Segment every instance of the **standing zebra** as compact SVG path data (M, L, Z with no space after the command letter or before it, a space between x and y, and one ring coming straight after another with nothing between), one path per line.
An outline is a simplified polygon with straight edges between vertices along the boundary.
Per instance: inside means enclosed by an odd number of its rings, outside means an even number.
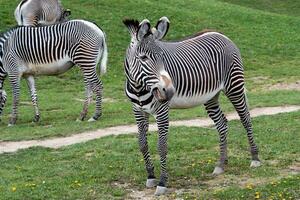
M223 173L225 165L227 162L227 121L219 106L218 97L222 90L235 107L247 132L248 139L251 149L252 160L251 167L258 167L260 163L258 156L258 148L254 142L251 121L246 101L244 82L243 68L240 53L234 43L225 36L216 32L210 32L200 33L196 36L181 40L177 42L164 42L160 40L167 34L169 26L169 21L166 17L162 17L158 22L155 28L151 29L149 21L145 19L140 23L137 21L127 19L123 21L130 33L131 37L131 42L127 50L125 61L126 87L126 93L133 104L133 109L138 128L138 136L140 148L143 155L148 176L146 187L155 187L156 183L153 166L148 149L147 136L149 113L155 116L157 122L159 138L158 144L158 148L160 156L161 170L160 179L155 194L160 195L166 192L166 184L168 179L166 166L167 154L167 139L169 124L169 108L187 108L199 105L204 104L209 116L214 122L219 133L220 139L220 158L212 174L217 175Z
M68 19L67 18L71 13L71 11L67 9L67 10L63 9L60 0L22 0L17 7L14 14L15 14L15 18L18 24L18 25L29 26L37 26L38 24L43 25L51 25L57 23L64 22Z
M11 126L16 123L20 89L20 77L26 78L31 94L32 101L35 108L35 121L39 121L40 115L37 103L37 98L34 80L34 76L39 75L57 75L65 72L75 65L79 66L83 74L86 87L86 97L80 119L83 121L87 114L89 104L91 100L93 91L96 95L96 110L94 116L88 121L96 121L101 115L102 111L101 107L102 95L102 82L98 77L96 71L97 65L101 58L100 70L103 75L106 71L107 55L107 48L105 39L105 35L99 27L90 22L82 20L74 20L50 26L36 27L16 27L5 33L0 38L0 116L5 102L6 94L3 88L3 83L6 76L8 76L13 90L13 107L10 122Z

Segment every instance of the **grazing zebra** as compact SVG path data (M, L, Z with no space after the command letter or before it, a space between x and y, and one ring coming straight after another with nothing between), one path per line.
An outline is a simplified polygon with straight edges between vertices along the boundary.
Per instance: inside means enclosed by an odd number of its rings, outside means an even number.
M80 119L83 121L87 114L89 104L91 100L93 91L96 95L96 110L94 116L88 121L96 121L101 115L102 111L101 107L102 95L102 82L98 77L96 71L96 67L101 58L101 64L100 68L101 74L105 74L107 59L107 48L105 39L105 35L99 27L90 22L82 20L74 20L50 26L34 27L16 27L5 33L0 38L0 99L2 99L0 102L0 116L4 105L6 97L5 91L3 89L3 83L6 76L8 76L13 92L13 107L10 121L10 125L16 124L17 115L17 108L19 100L20 84L20 77L26 78L31 94L32 101L35 108L35 121L39 121L40 115L37 103L37 98L34 79L35 75L57 75L65 72L75 65L79 66L83 74L86 87L86 97Z
M168 178L166 166L167 156L167 142L169 123L169 108L187 108L199 105L204 104L209 116L214 122L219 133L220 139L220 158L214 170L213 174L217 175L223 173L225 165L227 162L227 121L219 106L218 98L221 91L229 98L238 113L243 124L247 132L248 139L251 149L252 159L251 166L256 167L260 165L258 154L258 148L254 142L251 121L246 100L244 81L243 68L240 53L234 43L225 36L216 32L210 32L200 33L192 37L175 42L165 42L160 40L167 34L169 26L169 21L166 17L162 17L157 23L156 27L151 29L149 21L145 19L139 25L139 21L127 19L123 21L130 33L131 37L131 42L127 50L124 64L126 77L126 93L133 104L133 109L138 128L138 136L140 148L143 155L148 176L146 187L155 187L156 183L153 166L148 149L147 136L149 114L151 114L156 118L159 136L158 143L158 148L160 156L161 169L160 180L156 189L156 195L164 194L166 191L166 183Z
M22 0L17 7L14 14L15 14L15 18L18 24L19 25L28 26L47 25L51 25L57 23L64 22L68 19L67 18L71 13L71 11L67 9L67 10L63 9L60 0Z

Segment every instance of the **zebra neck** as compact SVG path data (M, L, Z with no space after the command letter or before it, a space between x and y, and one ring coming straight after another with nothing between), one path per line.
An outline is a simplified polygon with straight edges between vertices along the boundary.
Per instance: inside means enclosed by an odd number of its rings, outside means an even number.
M144 93L148 93L149 91L146 90L145 87L144 87L141 85L133 84L129 81L127 80L126 86L128 90L135 94L139 94L139 95Z

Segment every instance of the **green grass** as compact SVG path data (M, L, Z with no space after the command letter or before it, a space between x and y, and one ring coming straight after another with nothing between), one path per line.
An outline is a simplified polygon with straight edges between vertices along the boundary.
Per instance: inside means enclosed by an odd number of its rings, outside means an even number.
M183 198L189 199L253 199L258 191L262 199L283 199L300 199L300 176L291 174L289 167L299 163L300 149L299 142L296 138L300 137L299 131L300 127L300 112L286 114L282 114L270 117L259 117L253 119L255 138L260 149L260 155L263 165L255 169L250 169L250 156L248 150L248 145L244 129L239 121L233 121L229 122L230 131L228 140L229 154L229 162L225 174L215 178L211 176L218 154L218 138L216 130L208 128L189 128L183 127L171 128L169 137L168 171L170 176L169 185L173 192L167 195L167 199ZM59 149L32 148L12 154L0 154L0 199L124 199L129 198L131 190L145 190L144 184L146 177L143 160L138 148L137 140L135 135L123 135L119 136L111 136L96 140ZM157 133L148 136L151 153L156 169L156 175L159 175L159 157L156 149L157 145ZM180 193L174 192L183 189Z
M176 39L193 34L205 28L215 29L227 35L240 47L243 56L250 108L291 104L299 104L300 91L270 91L268 87L279 82L291 83L300 80L299 68L300 64L300 26L299 21L300 5L298 1L272 0L197 0L181 1L177 0L135 1L131 0L125 1L112 0L99 2L91 0L63 0L64 7L72 9L72 18L82 18L96 22L106 33L108 38L109 56L108 73L101 78L104 83L103 117L99 122L93 123L83 122L79 123L75 122L82 108L82 102L74 99L84 99L84 87L81 73L77 67L64 74L56 77L37 77L37 85L39 101L42 118L40 123L32 123L33 113L25 81L22 82L19 118L15 127L7 128L12 98L8 81L4 82L8 95L8 103L0 124L0 140L11 141L62 136L109 126L134 123L134 118L131 112L131 105L124 94L124 82L123 61L125 51L130 39L122 20L125 16L141 20L148 17L154 26L161 16L168 16L171 21L171 26L166 39ZM208 128L191 128L179 127L170 129L169 142L168 168L170 177L169 186L174 191L165 198L170 199L253 199L258 196L262 199L300 199L300 174L290 174L289 166L299 165L300 147L299 142L300 112L291 113L253 119L255 137L261 152L262 167L255 169L248 168L250 163L246 136L239 121L229 121L230 131L228 142L229 148L229 164L224 175L214 179L211 174L218 156L218 136L216 130ZM124 199L129 198L131 190L143 190L146 176L141 154L138 149L137 140L134 134L108 137L59 149L32 148L11 154L0 154L0 199ZM0 19L0 32L15 25L13 11L20 0L0 1L1 6ZM171 120L206 116L204 108L199 107L192 109L171 111ZM157 134L150 134L149 139L150 147L158 177L159 169L159 157L156 149L157 143ZM223 110L227 113L234 109L223 95L221 101ZM91 105L89 116L93 115L94 105Z
M90 0L63 0L64 7L72 9L72 18L82 18L96 22L106 32L108 39L109 56L108 73L101 78L104 83L104 98L108 100L103 103L103 116L101 120L92 124L85 122L79 124L75 122L82 108L82 102L75 100L84 98L84 88L82 76L79 69L75 68L64 74L57 77L38 77L36 83L38 92L41 115L41 122L36 124L32 123L33 115L33 109L31 105L26 84L23 79L21 89L21 105L19 111L19 118L15 127L6 128L11 110L12 95L8 81L5 82L5 88L8 93L8 102L5 108L0 126L1 127L0 140L11 140L34 139L49 137L69 135L75 133L120 124L134 123L134 119L131 113L131 105L124 94L124 81L123 62L125 51L130 39L128 32L122 23L122 19L126 16L141 20L147 17L154 25L161 16L168 16L171 22L171 26L166 39L176 39L193 34L205 28L215 29L225 34L233 40L240 48L244 59L246 80L250 105L253 107L289 104L299 104L300 91L269 91L267 86L280 82L294 82L300 79L299 69L300 63L299 45L300 41L300 31L299 16L295 13L300 13L298 3L291 1L275 0L272 4L267 1L232 1L210 0L206 1L192 0L188 2L176 0L168 1L164 0L158 1L121 1L115 0L98 2ZM15 25L13 12L19 0L6 1L2 0L0 16L0 30L3 31ZM172 110L171 119L193 118L206 115L202 107L186 110ZM233 110L231 105L223 98L223 109L227 112ZM90 108L89 118L93 114L94 104ZM255 77L264 77L259 82ZM289 11L293 8L293 12Z
M222 1L227 2L232 4L236 4L245 7L247 7L260 10L278 14L295 16L299 17L300 15L299 10L300 2L295 0L219 0Z

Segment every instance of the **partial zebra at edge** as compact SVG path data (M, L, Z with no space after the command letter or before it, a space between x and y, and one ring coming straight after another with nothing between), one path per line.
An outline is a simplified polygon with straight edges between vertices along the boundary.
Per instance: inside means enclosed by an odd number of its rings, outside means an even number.
M40 117L37 94L35 84L34 76L41 75L57 75L65 72L75 65L80 66L84 78L86 93L86 98L79 119L84 120L88 111L88 107L94 93L96 96L96 108L94 116L89 121L94 121L100 118L102 114L102 82L97 75L96 70L98 63L102 63L98 66L103 73L106 69L107 57L108 56L105 35L103 31L96 25L90 22L82 20L73 20L67 22L50 26L44 26L35 28L23 26L14 28L3 34L0 38L0 90L3 90L3 83L6 77L8 77L12 87L13 93L13 104L12 113L10 121L10 125L15 124L17 119L20 90L20 77L24 77L30 90L32 102L35 109L35 114L34 121L39 121ZM0 112L0 116L4 106L2 102Z

